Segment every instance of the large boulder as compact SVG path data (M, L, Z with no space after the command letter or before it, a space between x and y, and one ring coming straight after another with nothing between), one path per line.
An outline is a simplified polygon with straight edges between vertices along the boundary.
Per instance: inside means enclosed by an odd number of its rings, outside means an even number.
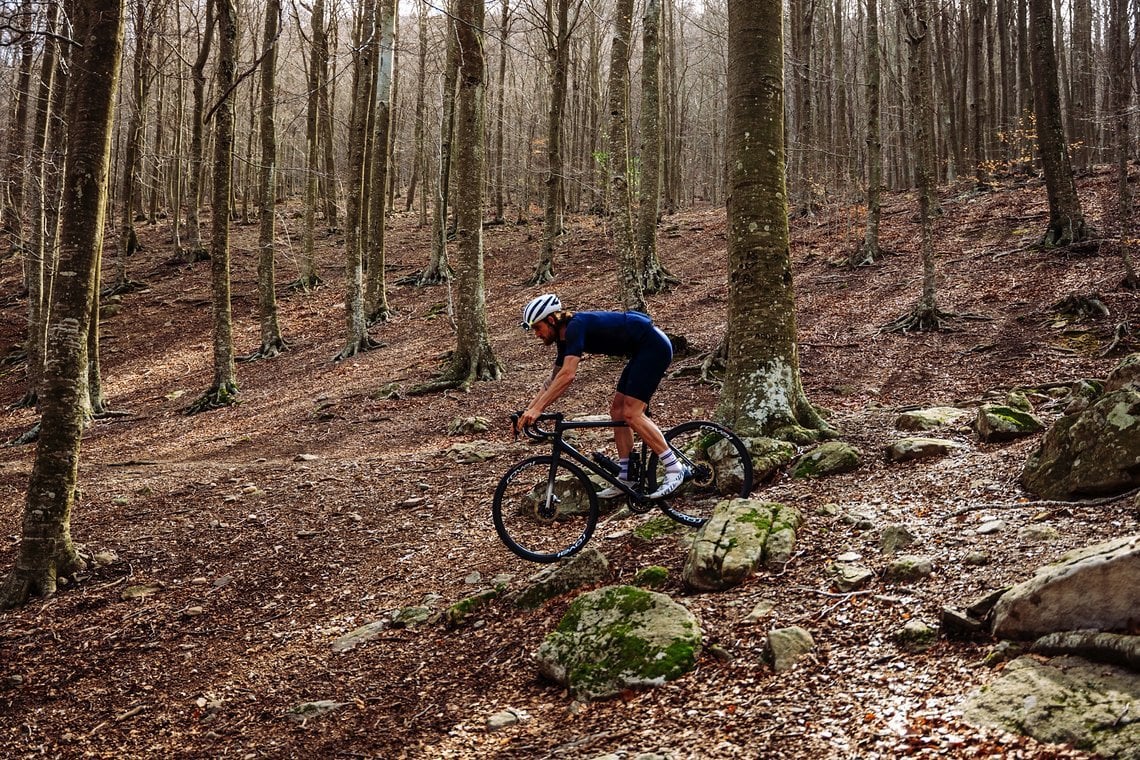
M1108 631L1124 629L1140 621L1140 535L1134 535L1067 553L1055 563L1040 569L1033 578L1010 589L997 600L992 613L992 631L996 637L1017 639L1030 638L1053 632L1092 628Z
M740 584L749 577L762 565L778 566L790 559L795 540L795 533L802 521L798 510L785 505L750 499L734 499L719 503L710 518L695 535L683 572L683 577L687 585L696 590L720 590Z
M599 700L618 695L627 689L654 686L678 678L695 666L701 645L700 625L693 613L666 595L630 586L609 586L582 595L572 603L556 630L545 638L537 653L538 666L543 675L569 688L574 697L581 700Z
M858 448L841 441L826 441L800 458L793 470L793 478L819 478L853 471L861 467L862 455Z
M1131 384L1104 395L1083 412L1062 417L1048 430L1038 448L1029 456L1021 475L1021 483L1028 490L1046 498L1073 499L1091 495L1107 495L1123 493L1140 484L1140 392Z
M1044 742L1069 744L1101 757L1140 760L1140 722L1134 718L1140 693L1140 678L1137 674L1112 665L1096 664L1074 657L1060 657L1043 663L1028 657L1021 657L1008 664L1000 678L970 697L964 706L963 717L969 723L1022 733Z
M1005 441L1038 433L1045 428L1040 419L1031 412L1009 405L985 404L978 409L974 427L980 439L987 442Z

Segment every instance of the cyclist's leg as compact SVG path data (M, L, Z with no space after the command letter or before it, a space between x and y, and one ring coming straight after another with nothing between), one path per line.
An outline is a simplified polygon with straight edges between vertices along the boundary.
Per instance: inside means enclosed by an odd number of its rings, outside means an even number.
M633 448L633 431L628 427L613 427L614 438L619 457L623 459L628 459ZM615 394L610 406L610 418L616 422L627 421L625 412L627 397L619 389Z
M667 337L658 328L652 328L641 348L630 360L621 375L611 414L616 419L624 419L632 431L637 433L656 454L661 455L669 448L661 431L653 420L646 414L649 401L659 385L672 359L672 347Z

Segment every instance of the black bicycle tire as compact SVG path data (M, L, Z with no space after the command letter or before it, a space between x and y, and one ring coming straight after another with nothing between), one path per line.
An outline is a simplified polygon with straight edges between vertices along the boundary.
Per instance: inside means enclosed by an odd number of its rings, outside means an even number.
M525 459L517 463L507 471L501 479L496 489L492 505L492 516L494 525L500 539L504 545L519 557L533 562L550 563L572 556L582 549L591 538L596 528L599 515L599 506L593 483L577 465L560 458L556 467L564 469L580 481L584 492L588 496L589 504L585 527L580 536L568 546L555 552L538 552L528 549L511 536L503 517L502 502L505 492L520 472L538 466L549 468L553 458L547 454Z
M742 464L742 481L739 490L735 495L742 498L746 497L751 493L754 477L753 464L746 445L736 434L721 424L705 420L695 420L679 424L664 433L665 440L672 446L672 442L676 437L695 430L706 430L715 432L723 436L736 450ZM707 518L688 514L675 506L676 503L665 498L659 505L662 511L675 521L691 527L699 527L707 522ZM645 471L651 473L655 472L657 465L657 455L652 455Z

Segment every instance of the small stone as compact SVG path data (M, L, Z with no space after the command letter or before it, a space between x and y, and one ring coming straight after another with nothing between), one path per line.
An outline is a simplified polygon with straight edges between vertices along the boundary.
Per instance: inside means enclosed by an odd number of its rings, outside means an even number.
M934 644L937 638L937 630L924 622L916 620L909 620L895 635L896 642L903 648L911 652L920 652L924 651Z
M95 554L92 559L95 565L99 567L105 567L115 564L120 561L118 555L112 551L103 551Z
M920 580L929 577L933 572L932 562L929 557L910 555L901 555L884 570L884 579L893 582L908 582Z
M482 574L478 571L473 571L464 578L464 583L470 585L475 585L480 583L482 579Z
M305 453L300 453L294 457L293 461L298 462L310 462L319 460L319 457L316 455Z
M838 562L849 563L856 562L862 559L862 555L856 552L845 552L836 558Z
M192 606L185 609L184 614L188 617L194 617L202 615L205 611L203 607L199 606Z
M896 554L899 550L907 547L913 544L917 539L913 532L905 525L888 525L883 528L880 540L880 550L885 555L891 555Z
M190 583L193 585L205 585L209 583L209 579L202 576L191 579Z
M1005 528L1005 523L1000 520L993 520L991 521L985 522L975 529L975 532L979 535L990 535L995 534L1001 531Z
M496 731L519 723L529 717L523 710L507 709L499 712L487 718L486 723L487 729L491 731Z
M125 506L130 503L128 498L124 496L117 496L111 499L111 504L118 506Z
M988 565L990 558L987 553L979 551L970 551L963 559L963 564L971 566L979 566Z
M1023 541L1030 542L1049 542L1059 540L1060 534L1057 529L1050 525L1028 525L1021 528L1018 532L1018 538Z
M744 620L749 623L758 622L770 616L775 607L775 602L770 600L760 600L753 608Z
M412 508L420 506L426 502L426 498L421 496L413 496L415 497L410 497L401 502L396 505L397 508Z

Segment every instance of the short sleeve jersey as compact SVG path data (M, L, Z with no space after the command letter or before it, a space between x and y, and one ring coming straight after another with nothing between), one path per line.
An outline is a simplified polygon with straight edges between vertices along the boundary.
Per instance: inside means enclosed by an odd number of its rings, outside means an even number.
M639 312L585 311L576 313L566 324L565 340L559 342L556 363L561 365L565 356L581 356L585 353L602 354L617 357L632 357L643 344L647 335L654 330L652 322L648 316Z

